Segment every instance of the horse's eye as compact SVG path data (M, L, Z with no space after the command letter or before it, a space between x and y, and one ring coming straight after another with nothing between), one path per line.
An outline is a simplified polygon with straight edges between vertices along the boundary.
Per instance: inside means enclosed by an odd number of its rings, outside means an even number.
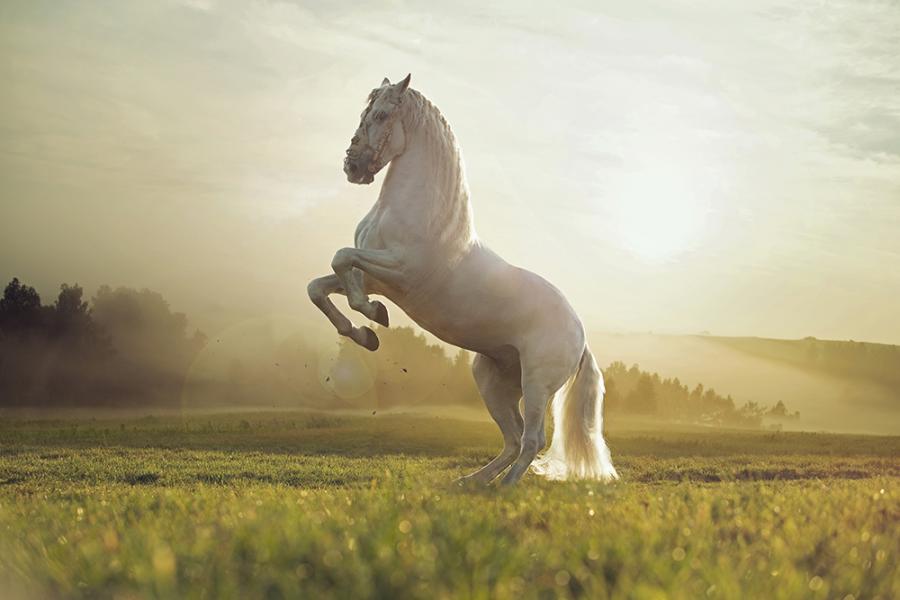
M384 111L379 111L375 116L376 120L380 122L384 121L386 119L387 115Z

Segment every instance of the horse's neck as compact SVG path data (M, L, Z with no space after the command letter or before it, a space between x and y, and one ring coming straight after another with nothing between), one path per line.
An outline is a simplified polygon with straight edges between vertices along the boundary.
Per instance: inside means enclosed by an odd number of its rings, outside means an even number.
M406 150L391 162L379 196L379 203L399 209L395 214L400 214L402 219L430 242L462 248L468 245L474 238L472 214L462 160L452 132L435 108L419 95L410 98L414 103L407 112L403 122L406 139Z

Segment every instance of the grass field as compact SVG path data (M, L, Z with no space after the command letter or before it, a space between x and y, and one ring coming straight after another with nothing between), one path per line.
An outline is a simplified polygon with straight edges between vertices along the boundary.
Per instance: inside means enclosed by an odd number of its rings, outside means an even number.
M608 437L622 480L614 484L545 482L529 475L514 489L461 489L450 482L490 459L499 448L499 435L493 424L411 416L340 417L287 412L178 417L42 420L4 419L0 427L0 588L3 598L85 597L258 598L509 598L534 597L647 598L900 598L900 437L693 431L615 431Z

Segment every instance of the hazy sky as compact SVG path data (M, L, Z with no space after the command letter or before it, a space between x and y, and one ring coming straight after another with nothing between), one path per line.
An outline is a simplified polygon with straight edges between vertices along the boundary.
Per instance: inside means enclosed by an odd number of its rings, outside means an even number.
M59 282L124 285L157 289L208 332L253 315L280 312L324 322L305 297L306 280L327 272L333 251L351 242L355 224L374 202L381 177L370 187L350 186L341 172L342 157L368 91L386 75L395 80L412 71L412 84L441 107L464 149L479 235L510 261L543 274L565 291L591 329L829 338L900 342L900 10L895 2L589 2L568 4L387 2L360 5L344 2L52 2L4 0L0 13L0 277L20 276L50 298Z

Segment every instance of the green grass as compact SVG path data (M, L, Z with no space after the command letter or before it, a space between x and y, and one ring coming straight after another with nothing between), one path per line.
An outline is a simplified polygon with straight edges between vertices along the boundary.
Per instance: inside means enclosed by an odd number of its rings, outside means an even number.
M499 434L492 424L423 417L340 417L288 412L132 419L6 420L0 425L0 581L3 597L341 598L455 598L584 597L597 598L900 598L900 493L900 437L705 431L622 431L608 436L622 480L610 485L582 482L552 483L528 476L514 489L461 490L450 481L484 463L498 450Z

